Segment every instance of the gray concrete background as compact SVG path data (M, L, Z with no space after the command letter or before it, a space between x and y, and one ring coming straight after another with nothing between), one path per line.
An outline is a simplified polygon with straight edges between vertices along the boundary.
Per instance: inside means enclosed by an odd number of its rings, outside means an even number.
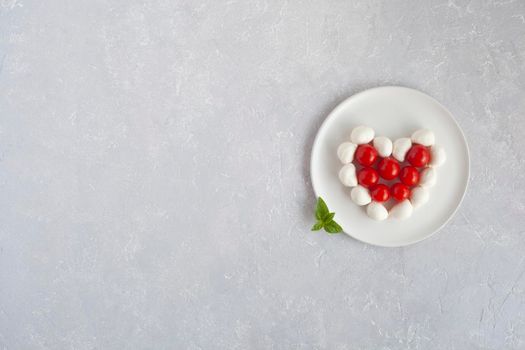
M147 2L132 0L48 1L0 0L0 349L525 349L525 116L525 2L521 0L475 1L342 1L216 1L167 0ZM328 112L347 96L366 88L395 84L419 89L437 98L454 113L468 138L472 159L472 179L464 204L448 226L428 241L400 249L375 248L346 237L310 232L314 202L307 162L315 132Z

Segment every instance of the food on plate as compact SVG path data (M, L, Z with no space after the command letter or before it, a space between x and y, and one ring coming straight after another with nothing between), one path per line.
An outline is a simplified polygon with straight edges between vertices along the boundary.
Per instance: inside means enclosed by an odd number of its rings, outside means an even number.
M371 189L370 194L373 200L377 202L383 202L387 201L390 197L390 192L388 187L384 184L377 184Z
M359 145L356 150L355 153L355 158L358 163L364 166L371 166L375 161L377 159L378 153L374 147L370 145L366 144L364 145Z
M434 145L435 139L434 133L431 131L427 129L419 129L412 134L411 139L413 143L418 144L425 146L430 146Z
M410 138L402 138L395 140L393 144L393 150L392 154L394 158L401 162L403 162L407 153L411 147L412 145Z
M442 165L446 162L446 155L445 151L443 147L438 145L434 145L430 150L430 166L434 167L438 167Z
M412 189L411 193L410 200L414 208L417 208L422 206L428 202L429 198L429 192L426 188L419 186Z
M366 167L358 171L357 175L358 183L363 186L368 188L374 185L378 182L379 178L379 176L378 172L374 169L369 167Z
M430 153L428 149L424 146L416 144L411 147L406 156L406 160L412 165L416 167L422 167L426 166L429 162L430 160Z
M368 216L373 219L378 221L382 221L388 218L388 211L384 205L375 201L372 201L367 207L366 211Z
M391 187L390 191L391 195L396 201L400 202L410 197L410 188L404 184L402 183L396 183Z
M415 167L411 166L406 166L401 169L400 175L400 179L402 183L408 186L412 186L416 185L419 181L419 172Z
M378 167L379 173L382 178L387 180L391 180L395 178L399 175L400 170L400 166L397 160L393 159L395 158L387 157L389 158L384 158L379 162Z
M356 169L354 164L350 163L345 165L340 169L339 174L339 178L342 184L346 186L351 187L355 186L358 184L356 174Z
M411 203L408 199L403 200L403 201L398 203L391 208L390 213L389 215L396 219L404 220L405 219L409 218L412 214L414 209Z
M371 202L371 198L368 189L362 186L358 185L352 189L350 195L353 202L358 205L361 206L365 205Z
M350 140L354 143L359 145L362 144L367 144L373 140L374 138L375 133L373 129L369 127L365 126L358 126L353 129L351 133Z
M338 147L337 152L338 157L341 162L341 163L346 164L350 163L353 161L355 150L356 152L357 145L353 143L349 142L344 142Z
M420 183L419 181L420 186L425 187L432 187L436 184L437 176L435 168L429 167L423 170L421 174Z
M381 221L389 217L400 219L405 219L411 216L415 208L419 208L428 202L430 197L430 192L429 188L435 185L437 178L437 168L445 163L446 159L445 149L439 145L435 145L435 135L430 129L420 129L413 132L411 136L397 139L393 142L386 136L378 136L374 138L375 132L372 128L365 126L358 126L351 131L350 140L342 142L337 149L337 156L343 165L339 172L339 179L344 186L353 187L350 193L351 201L360 206L367 205L366 212L370 218Z
M391 140L388 138L383 136L379 136L374 138L373 143L374 148L376 149L379 155L379 156L384 158L389 157L392 153L393 148L393 144Z

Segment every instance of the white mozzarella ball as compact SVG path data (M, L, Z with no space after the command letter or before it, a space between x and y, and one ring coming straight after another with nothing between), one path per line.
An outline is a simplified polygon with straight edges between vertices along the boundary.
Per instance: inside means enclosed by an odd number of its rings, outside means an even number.
M360 126L356 127L352 130L350 138L352 142L359 145L362 144L366 144L372 141L374 137L375 134L373 129L369 127L365 126Z
M356 173L356 169L354 165L355 164L349 163L342 167L340 171L339 172L339 178L343 185L350 187L356 186L358 182L357 180Z
M338 157L343 164L347 164L352 162L357 145L353 143L349 142L344 142L338 147L337 152Z
M364 187L360 185L357 185L357 186L353 188L350 194L353 202L358 205L361 206L368 204L371 202L371 197L368 190Z
M410 200L414 208L417 208L422 206L428 202L429 198L429 192L426 188L419 186L413 189L412 188Z
M411 203L408 199L406 199L401 202L393 206L390 212L390 216L391 216L397 219L403 220L408 218L412 215L413 211L413 207Z
M367 206L367 215L371 218L375 220L380 221L385 220L388 216L388 211L383 204L373 201Z
M419 144L425 146L431 146L433 145L435 141L435 137L433 132L427 129L419 129L412 134L411 139L413 143Z
M373 144L379 155L384 158L388 157L392 154L393 146L392 141L388 138L383 136L379 136L374 139Z
M405 161L405 157L410 148L411 148L412 144L411 140L408 138L401 138L396 140L395 140L393 144L393 154L394 158L401 162Z
M435 169L433 168L427 167L429 168L426 168L421 172L419 185L423 187L427 187L428 188L434 186L436 182L437 178L437 173Z
M446 154L444 149L442 146L434 145L430 150L431 157L430 164L433 167L438 167L444 164L446 160Z

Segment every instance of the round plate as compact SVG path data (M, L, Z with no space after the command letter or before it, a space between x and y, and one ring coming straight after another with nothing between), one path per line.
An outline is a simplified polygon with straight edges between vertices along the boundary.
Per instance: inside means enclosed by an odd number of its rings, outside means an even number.
M469 177L469 153L466 139L459 126L449 111L433 98L419 91L402 87L378 87L358 93L344 101L333 110L322 124L315 138L311 158L311 177L315 195L323 198L331 211L335 212L335 219L342 227L345 233L361 241L375 245L392 247L408 245L423 240L442 228L454 214L459 206L466 191ZM409 137L416 130L422 128L430 129L435 133L436 143L444 147L447 155L447 162L437 169L437 184L430 189L430 199L425 205L415 210L411 217L402 221L391 218L379 222L369 218L366 213L366 207L359 207L350 200L350 188L342 186L338 178L338 172L342 166L337 156L337 146L348 139L352 129L359 125L365 125L374 129L376 134L388 137L393 140L403 137Z

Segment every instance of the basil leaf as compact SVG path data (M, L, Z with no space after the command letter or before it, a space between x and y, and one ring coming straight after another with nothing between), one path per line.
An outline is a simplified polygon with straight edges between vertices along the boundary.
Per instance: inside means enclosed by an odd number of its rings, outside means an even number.
M321 229L322 228L323 228L324 223L322 221L318 221L317 223L312 226L311 230L313 231L317 231Z
M315 216L317 220L315 224L311 228L312 231L317 231L323 228L327 232L331 234L339 233L343 231L341 227L338 223L333 220L335 214L334 212L330 212L326 204L322 198L319 196L316 205Z
M319 197L317 202L316 211L316 218L319 220L323 220L323 218L329 214L329 211L327 206L323 199L320 197Z
M322 218L323 222L327 223L333 220L333 219L335 215L335 213L329 213L324 217Z
M341 226L334 221L332 220L331 222L325 223L324 228L326 232L333 234L342 232L342 230Z

